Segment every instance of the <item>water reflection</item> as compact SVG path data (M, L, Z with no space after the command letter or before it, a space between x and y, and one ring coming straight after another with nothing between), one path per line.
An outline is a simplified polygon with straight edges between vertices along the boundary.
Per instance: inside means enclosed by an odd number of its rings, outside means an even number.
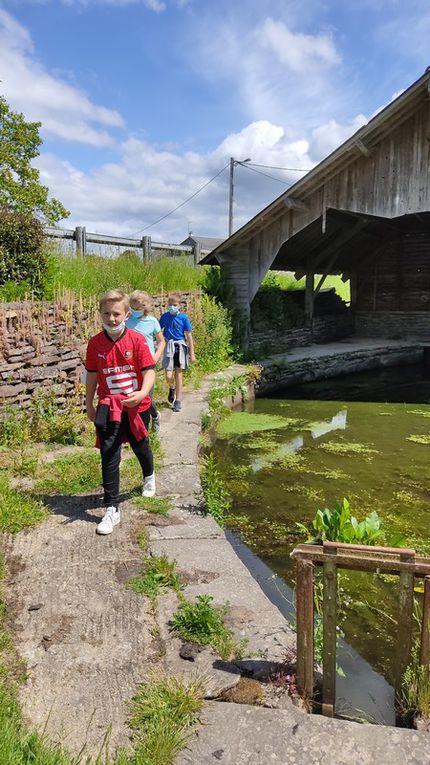
M268 455L256 458L251 464L252 473L256 473L267 467L278 462L282 462L282 459L287 455L299 451L305 444L305 436L299 435L283 443ZM310 433L313 439L317 439L335 430L345 430L347 426L347 409L342 409L328 421L324 420L313 423L305 429Z

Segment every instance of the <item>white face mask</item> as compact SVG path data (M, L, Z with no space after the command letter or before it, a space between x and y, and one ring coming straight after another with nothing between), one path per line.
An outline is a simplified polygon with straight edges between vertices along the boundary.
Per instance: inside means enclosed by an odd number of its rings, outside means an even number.
M120 324L115 326L111 326L103 323L103 327L106 332L111 336L113 337L117 337L121 335L125 328L125 321L124 321Z

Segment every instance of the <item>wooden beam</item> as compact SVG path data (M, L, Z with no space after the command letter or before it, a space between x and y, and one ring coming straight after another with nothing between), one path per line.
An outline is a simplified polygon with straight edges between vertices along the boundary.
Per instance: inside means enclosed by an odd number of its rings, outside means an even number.
M305 212L309 212L309 207L305 203L300 200L293 197L288 197L283 200L283 204L289 209L297 210Z
M337 597L337 581L336 548L327 549L328 555L323 565L323 677L322 710L324 716L333 717L335 712L336 663L336 633Z
M312 324L313 319L314 305L314 269L310 268L306 274L305 301L305 315L308 320Z
M420 663L426 666L430 664L430 578L428 575L424 580L424 591L422 611L421 639L420 652Z
M296 612L297 634L297 683L299 688L303 693L306 699L312 699L313 695L314 675L314 617L313 572L313 564L307 561L297 560L296 569Z
M363 142L362 140L358 139L354 144L354 148L358 149L360 153L367 157L371 157L372 153L368 148Z

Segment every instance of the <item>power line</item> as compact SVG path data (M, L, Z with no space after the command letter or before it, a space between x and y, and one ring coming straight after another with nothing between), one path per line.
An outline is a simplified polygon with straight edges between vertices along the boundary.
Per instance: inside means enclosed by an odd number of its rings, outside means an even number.
M289 171L300 172L308 172L313 168L294 168L286 167L274 166L270 166L263 164L254 163L250 162L251 163L246 163L254 167L263 167L269 169L285 170Z
M208 181L195 192L190 196L178 205L173 209L164 215L154 222L146 226L142 229L138 231L131 235L133 237L152 227L156 225L160 222L164 220L175 212L196 196L219 176L229 167L229 162L217 173Z
M275 177L256 169L248 164L243 164L242 166L249 169L250 170L255 173L259 174L268 178L271 179L288 186L292 185L292 182L288 182Z

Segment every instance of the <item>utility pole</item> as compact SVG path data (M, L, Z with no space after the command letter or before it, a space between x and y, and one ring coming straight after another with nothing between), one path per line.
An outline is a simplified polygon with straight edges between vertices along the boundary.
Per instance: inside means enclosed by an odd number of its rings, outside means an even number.
M228 233L228 237L232 236L233 230L233 216L234 194L234 167L237 165L241 165L247 162L251 162L250 158L240 161L236 160L232 157L230 157L229 187L229 210Z

